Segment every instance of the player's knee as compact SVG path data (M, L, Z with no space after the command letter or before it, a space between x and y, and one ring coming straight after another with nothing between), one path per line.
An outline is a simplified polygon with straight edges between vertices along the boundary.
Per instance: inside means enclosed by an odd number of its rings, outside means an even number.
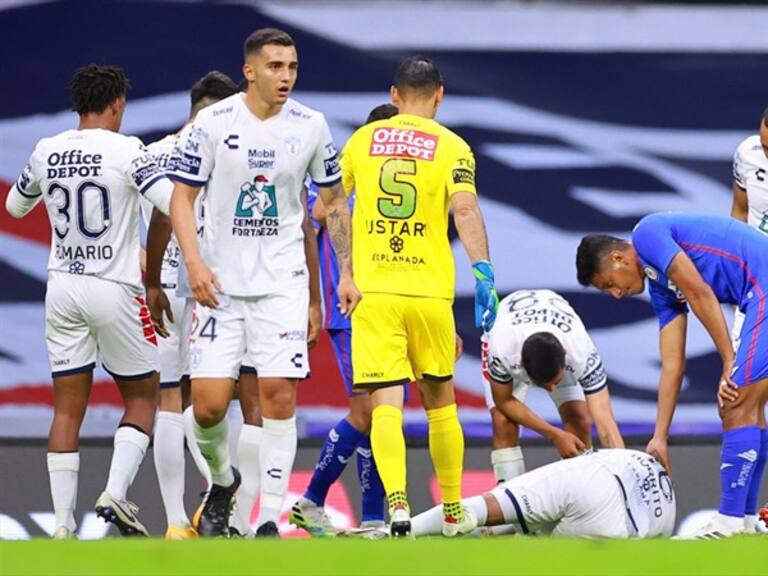
M226 408L222 409L220 407L216 406L200 404L193 404L194 417L197 424L203 428L209 428L219 423L226 415Z
M262 387L261 394L261 411L263 416L276 419L284 419L292 417L295 409L295 402L296 400L295 387L288 385L276 386Z

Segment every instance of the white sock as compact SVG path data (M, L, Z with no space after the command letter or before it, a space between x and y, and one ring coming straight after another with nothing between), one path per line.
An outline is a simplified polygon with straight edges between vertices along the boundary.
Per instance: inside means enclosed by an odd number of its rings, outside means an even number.
M244 424L244 420L239 401L231 401L227 411L227 419L229 420L230 430L229 443L230 449L231 465L240 470L238 451L238 444L241 430Z
M412 518L411 522L412 534L416 537L428 535L441 534L443 525L443 509L442 505L438 505ZM478 522L478 526L484 526L487 519L487 506L482 496L475 496L470 498L462 500L462 506L469 509L476 518Z
M260 449L263 433L263 428L256 426L244 424L241 429L239 437L237 450L242 482L237 494L237 510L238 524L246 529L250 529L250 515L259 492L261 478Z
M198 470L206 483L206 488L210 487L212 481L209 467L198 447L194 429L195 420L193 407L190 405L184 410L183 417L187 447Z
M228 438L229 432L229 423L226 417L210 428L203 428L195 420L194 427L198 446L210 469L213 483L222 486L230 486L234 481L234 476L231 468Z
M491 461L496 481L500 483L510 480L524 473L525 469L524 458L521 448L519 447L511 447L493 450L491 453Z
M143 459L150 441L149 436L130 426L119 426L115 434L113 454L106 489L107 494L118 500L125 500L128 488L133 482Z
M261 477L260 509L258 521L258 527L269 521L278 523L282 507L287 491L297 449L297 434L295 417L283 420L263 418L263 432L259 457L260 461Z
M717 515L717 522L719 526L724 528L730 532L743 530L745 521L744 517L740 517L730 516L719 513Z
M76 528L74 513L76 507L79 465L79 452L59 453L49 453L47 455L47 464L49 475L51 492L55 515L56 529L63 526L74 532Z
M189 522L184 506L185 464L184 451L184 421L182 415L168 411L158 412L155 426L153 452L155 466L168 525L182 526L188 526Z
M744 520L744 531L749 534L757 532L757 525L759 518L758 514L748 514L750 515L745 515Z

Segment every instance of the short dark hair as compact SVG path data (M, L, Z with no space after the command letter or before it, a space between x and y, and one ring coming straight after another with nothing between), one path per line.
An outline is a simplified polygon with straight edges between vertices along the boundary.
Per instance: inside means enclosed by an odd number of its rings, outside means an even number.
M583 237L577 251L576 264L578 281L583 286L590 286L593 278L598 272L600 268L602 260L609 251L616 250L622 250L626 248L629 243L619 238L608 235L589 235Z
M118 66L90 64L77 70L70 81L69 87L72 110L81 115L92 113L103 113L107 107L118 99L126 96L130 84L122 68Z
M368 124L376 121L390 118L398 114L398 108L391 104L382 104L372 109L368 116L365 123Z
M192 87L190 93L191 109L194 110L203 100L208 99L218 101L237 93L237 86L229 76L219 71L215 70L208 73L197 81Z
M768 108L767 106L765 110L764 110L761 119L762 117L762 124L767 127L768 127Z
M435 92L443 84L441 75L434 62L429 58L422 56L411 56L401 62L395 74L393 82L394 86L400 91L407 90L413 90L430 94Z
M552 381L565 366L565 351L559 340L552 334L548 332L538 332L531 335L524 341L521 356L523 367L533 383L539 385Z
M244 44L244 56L246 57L250 54L260 51L265 45L296 46L293 38L285 31L275 28L262 28L249 35Z

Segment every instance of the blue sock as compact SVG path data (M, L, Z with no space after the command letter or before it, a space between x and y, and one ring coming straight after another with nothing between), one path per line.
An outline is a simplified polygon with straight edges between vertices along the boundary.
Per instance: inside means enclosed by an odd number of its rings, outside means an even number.
M367 437L356 429L345 419L341 419L330 431L326 439L309 485L304 496L319 506L323 506L331 485L339 478L360 442Z
M366 437L361 443L357 450L357 461L358 475L361 489L362 503L362 521L384 521L384 507L385 491L374 460L369 437Z
M740 517L745 516L747 497L751 485L751 481L761 449L761 432L759 426L748 426L724 432L721 453L721 498L719 512L725 516Z
M747 496L745 509L747 515L753 515L757 513L761 485L768 457L768 429L761 429L760 432L761 443L758 457L755 462L751 480Z

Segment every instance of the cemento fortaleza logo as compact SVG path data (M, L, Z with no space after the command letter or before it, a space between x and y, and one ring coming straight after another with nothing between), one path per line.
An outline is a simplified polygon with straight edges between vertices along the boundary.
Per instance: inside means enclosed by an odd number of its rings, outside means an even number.
M269 183L268 178L262 175L256 175L252 182L247 182L241 185L240 192L236 206L232 232L233 236L276 236L279 228L278 211L275 186Z
M386 127L381 127L373 131L369 153L370 156L382 156L412 158L429 161L433 161L438 144L439 136L415 130L408 130Z

